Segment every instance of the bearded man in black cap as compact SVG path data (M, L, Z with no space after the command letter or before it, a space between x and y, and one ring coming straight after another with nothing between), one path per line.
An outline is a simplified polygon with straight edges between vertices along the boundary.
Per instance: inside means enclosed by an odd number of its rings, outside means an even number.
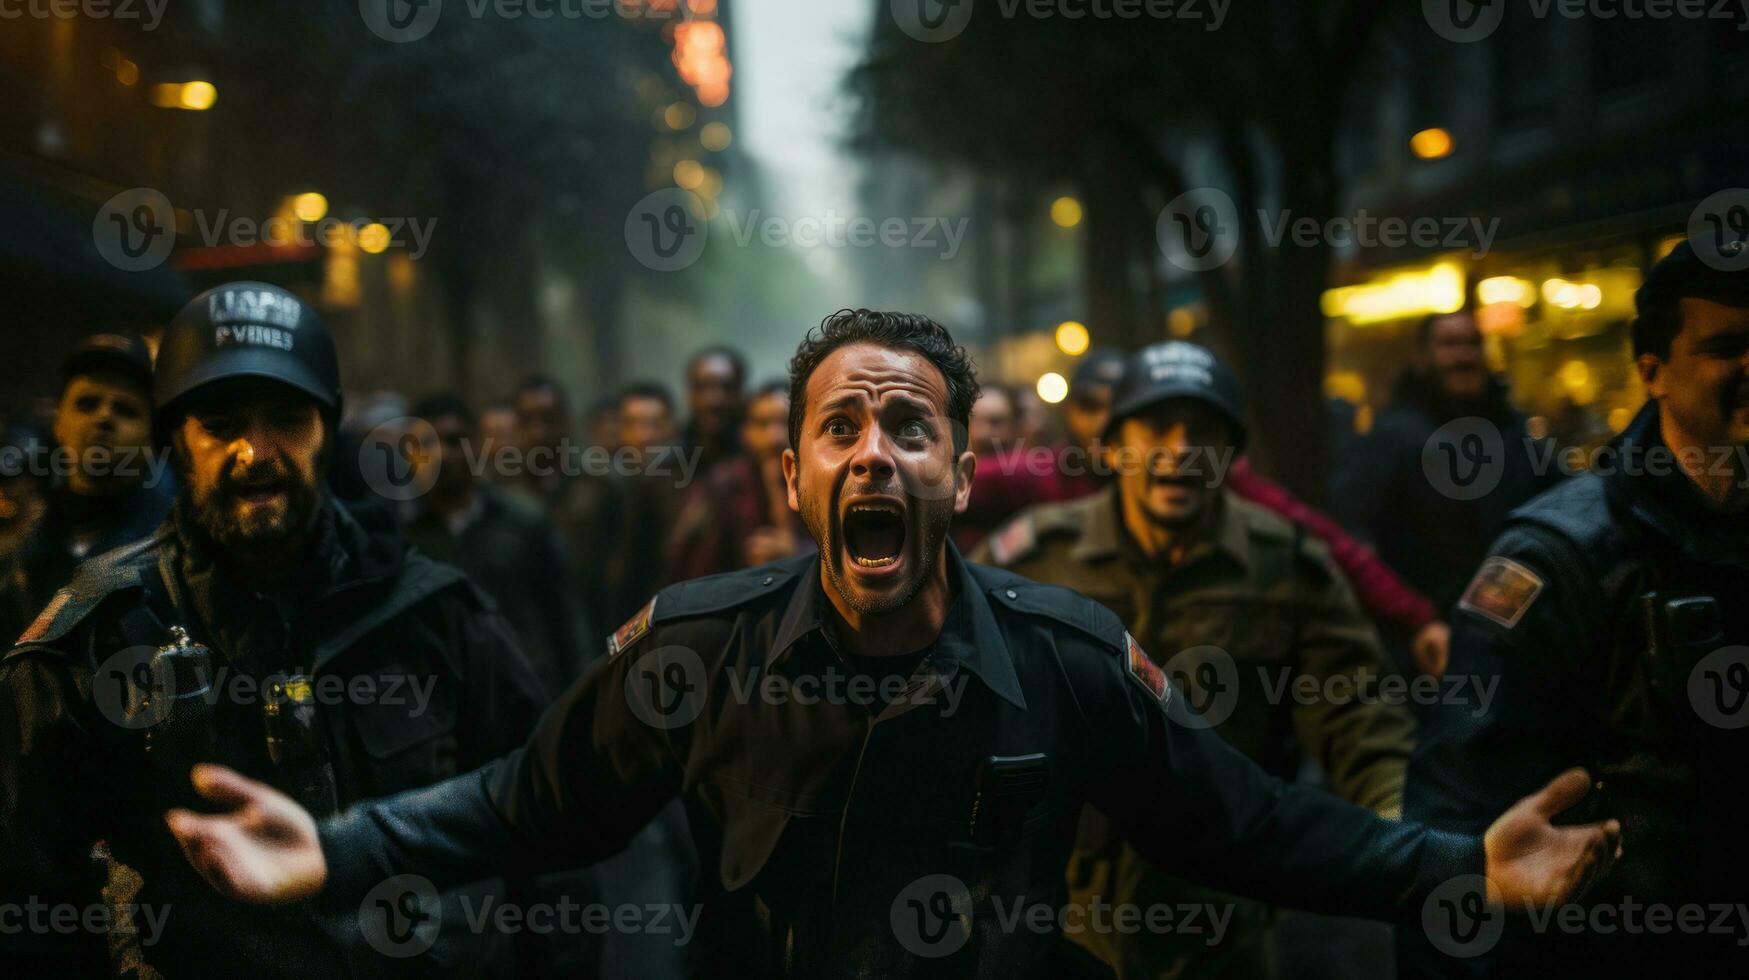
M12 641L58 588L66 584L81 561L147 535L165 518L173 495L160 457L154 455L151 418L151 354L141 337L123 334L96 334L81 341L62 363L62 387L53 428L55 447L19 454L15 461L19 472L3 474L51 480L41 513L0 568L0 636Z
M412 554L398 536L370 533L324 487L340 402L339 366L332 339L312 309L282 288L237 282L196 297L167 329L153 377L159 437L169 444L181 488L169 517L149 538L94 559L55 595L0 664L0 902L33 907L107 910L73 930L31 929L6 937L0 964L94 973L133 968L186 975L319 976L377 973L396 962L353 945L358 924L321 923L305 910L265 912L218 899L194 878L158 815L186 792L193 764L220 759L281 788L315 810L329 813L360 798L419 787L477 765L521 740L543 703L538 684L494 606L457 571ZM90 856L97 841L129 876L95 865ZM117 881L138 894L116 896Z

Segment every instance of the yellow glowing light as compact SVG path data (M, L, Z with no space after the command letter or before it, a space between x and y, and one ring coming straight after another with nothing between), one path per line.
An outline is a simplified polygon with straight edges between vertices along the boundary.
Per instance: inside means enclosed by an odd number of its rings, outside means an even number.
M1563 386L1574 391L1584 388L1591 381L1591 374L1588 365L1581 360L1567 360L1558 370L1557 376Z
M1537 295L1534 285L1529 281L1511 276L1497 276L1480 281L1477 286L1477 298L1483 306L1499 303L1512 303L1525 308L1534 304Z
M1056 328L1055 341L1058 347L1063 353L1074 356L1084 353L1090 345L1090 333L1084 325L1075 321L1065 321Z
M117 65L115 69L117 79L120 84L131 87L139 81L140 73L138 65L133 60L123 59Z
M1367 387L1365 380L1359 373L1352 371L1334 371L1326 375L1324 382L1324 391L1327 396L1340 398L1357 405L1365 402Z
M380 254L388 249L391 239L390 231L383 224L375 223L366 226L358 231L358 247L363 251L369 254Z
M313 192L307 192L294 196L292 203L292 213L302 222L318 222L328 214L329 203L323 194Z
M722 122L718 121L708 123L701 128L699 136L701 145L707 150L717 152L724 150L731 144L732 134L729 126Z
M1580 307L1585 296L1581 284L1556 277L1547 280L1542 284L1541 291L1543 299L1550 304L1563 309L1575 309Z
M676 163L673 168L672 175L675 182L679 187L690 190L696 189L704 183L705 177L704 168L697 160L685 159Z
M172 108L199 111L207 110L215 104L217 95L215 86L205 81L192 81L184 83L162 83L154 86L152 100L154 105L163 108Z
M1606 422L1612 431L1619 432L1626 428L1633 418L1633 411L1627 408L1618 407L1609 411Z
M1322 295L1321 308L1326 316L1344 318L1357 325L1369 324L1433 313L1453 313L1463 308L1465 295L1463 272L1455 263L1444 262L1423 271L1400 273L1380 282L1329 289Z
M685 102L676 102L669 105L664 111L663 117L665 123L669 128L677 131L689 128L696 119L696 110L689 104Z
M1077 226L1083 218L1083 207L1077 199L1071 196L1060 196L1053 201L1050 208L1050 215L1053 222L1060 227L1069 228Z
M1440 159L1450 155L1453 151L1455 143L1450 132L1442 128L1435 127L1423 130L1414 134L1410 141L1411 150L1419 158L1427 160Z
M1171 311L1167 317L1167 328L1170 335L1175 338L1184 339L1192 335L1196 328L1196 316L1189 308L1179 307Z
M1592 283L1585 283L1580 286L1579 290L1580 306L1588 310L1596 309L1601 305L1603 297L1601 287Z
M1047 372L1039 378L1036 385L1036 391L1041 400L1049 404L1058 404L1066 398L1068 391L1068 383L1064 376L1056 372Z

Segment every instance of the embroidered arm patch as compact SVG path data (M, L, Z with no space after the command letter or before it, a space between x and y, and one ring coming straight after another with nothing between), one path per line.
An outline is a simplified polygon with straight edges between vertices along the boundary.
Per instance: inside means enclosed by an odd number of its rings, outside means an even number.
M607 643L607 653L610 659L622 652L650 630L654 609L658 597L652 597L647 604L609 637Z
M1484 562L1458 602L1458 608L1473 612L1507 629L1514 628L1544 588L1544 580L1524 565L1502 556L1491 556Z
M1169 696L1169 684L1164 670L1148 656L1130 634L1126 631L1125 635L1126 653L1126 672L1150 694L1153 699L1164 704Z

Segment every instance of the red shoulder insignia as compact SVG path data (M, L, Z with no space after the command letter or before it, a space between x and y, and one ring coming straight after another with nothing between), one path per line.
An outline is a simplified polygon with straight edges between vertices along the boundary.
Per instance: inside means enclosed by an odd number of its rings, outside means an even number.
M1126 630L1125 634L1126 656L1126 669L1129 676L1135 680L1157 701L1164 703L1169 693L1168 681L1164 670L1148 656L1130 634Z
M989 542L992 561L998 565L1006 565L1028 554L1036 544L1036 533L1032 515L1023 515L1006 524L991 536Z
M658 597L652 597L644 607L610 636L607 645L607 655L611 658L622 652L648 631L652 624L654 608Z
M62 609L72 597L72 593L65 588L56 592L48 603L22 634L15 641L15 646L35 642L44 636Z
M1545 581L1528 567L1502 556L1491 556L1483 563L1458 602L1459 608L1473 612L1508 629L1515 627L1543 589Z

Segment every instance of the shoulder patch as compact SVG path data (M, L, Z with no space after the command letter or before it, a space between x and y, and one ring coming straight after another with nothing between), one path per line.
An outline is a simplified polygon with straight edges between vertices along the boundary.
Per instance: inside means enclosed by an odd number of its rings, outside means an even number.
M609 637L607 645L607 653L609 658L616 656L634 643L650 629L653 621L655 609L660 593L650 599L648 603Z
M1124 633L1126 665L1126 673L1146 690L1155 700L1164 704L1169 697L1170 689L1164 670L1146 654L1128 631Z
M1492 556L1485 560L1458 602L1458 607L1477 614L1507 629L1515 627L1546 585L1543 579L1526 566L1502 556Z
M62 610L72 598L72 592L65 587L57 591L48 603L22 634L14 641L14 645L22 645L36 642L44 638Z

